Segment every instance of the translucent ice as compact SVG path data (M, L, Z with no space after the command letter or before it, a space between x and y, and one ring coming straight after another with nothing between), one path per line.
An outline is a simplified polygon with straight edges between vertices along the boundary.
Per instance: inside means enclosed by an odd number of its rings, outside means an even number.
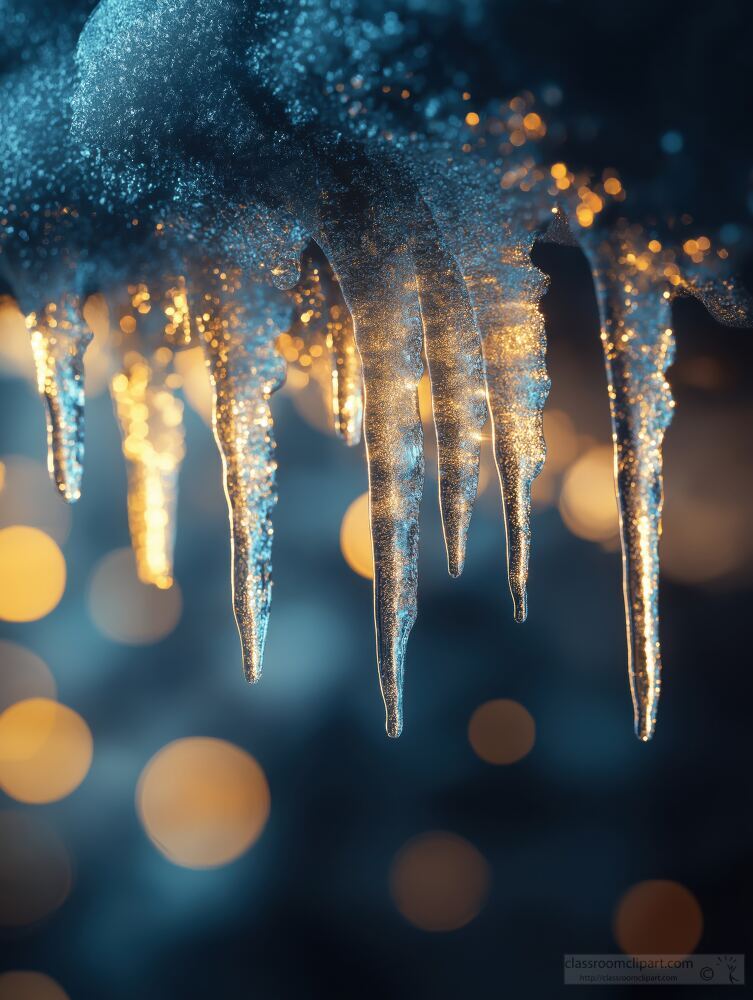
M674 356L670 295L652 267L641 272L635 265L635 248L629 232L622 237L600 240L591 254L602 326L601 335L607 368L615 454L615 470L620 517L627 622L629 678L634 707L636 736L645 741L653 735L661 683L658 594L659 582L659 545L663 499L662 476L662 443L674 405L665 373Z
M358 444L361 438L363 413L363 383L360 358L356 345L352 319L328 260L313 243L305 252L301 270L301 277L292 294L295 310L295 320L285 340L284 354L289 351L291 360L298 359L300 354L296 344L306 345L307 351L303 356L308 370L320 381L327 404L331 412L334 431L349 447ZM315 358L327 355L328 365L315 364Z
M164 589L172 586L178 475L184 451L183 405L175 393L177 382L170 372L172 353L167 347L160 347L149 358L132 349L125 353L122 368L111 380L111 392L122 437L128 475L128 520L138 575L142 581Z
M751 320L750 302L728 279L699 281L692 270L681 261L674 249L647 235L641 227L620 224L609 235L590 234L583 242L593 270L602 325L601 334L607 369L615 455L615 475L620 517L627 629L629 677L633 701L636 735L645 742L653 736L661 684L661 658L659 628L659 546L663 502L662 449L664 434L671 421L674 404L666 374L675 354L670 305L675 294L697 295L720 321L734 326ZM707 274L719 269L712 260Z
M80 314L91 274L85 245L90 233L80 160L68 134L70 89L74 71L72 53L60 45L40 49L39 62L16 70L0 82L0 268L27 318L37 372L38 386L46 405L49 469L63 498L74 502L80 495L83 465L84 435L84 383L83 356L91 336ZM37 16L36 5L31 5L29 16Z
M26 325L30 332L39 392L44 399L47 419L48 468L59 492L66 501L73 502L80 497L83 472L84 430L84 353L92 336L82 318L79 299L65 296L60 301L47 303L38 313L32 312L26 316Z
M549 130L529 93L475 107L445 37L449 23L445 0L289 0L102 0L80 36L75 75L69 51L87 2L70 1L65 30L53 31L50 4L0 6L10 76L0 84L0 265L31 323L41 387L47 403L56 480L71 499L80 481L83 395L80 364L88 335L77 319L77 306L92 290L135 289L116 326L118 371L112 386L131 470L131 525L143 577L164 584L169 580L175 481L182 443L169 366L172 352L198 339L204 347L215 393L214 427L223 460L233 539L233 599L249 677L259 675L269 608L274 465L269 399L284 371L273 345L297 356L286 336L306 345L306 361L333 359L325 378L335 431L350 445L365 435L369 480L378 666L390 736L400 733L406 643L417 612L418 520L425 464L416 389L427 361L438 450L440 504L449 571L460 574L477 486L481 433L489 409L505 510L509 579L517 621L526 619L532 484L545 458L541 419L549 388L541 301L547 282L530 257L537 238L581 243L595 271L610 389L624 557L631 683L640 738L652 733L660 682L657 590L661 495L661 443L673 406L664 374L672 355L670 302L680 291L695 294L724 322L745 322L750 312L717 264L709 239L651 239L622 220L627 192L613 169L593 178L560 162L546 164L539 149ZM43 55L32 62L17 46L21 22ZM484 13L478 4L459 6L452 23L466 25ZM299 310L295 330L288 334L290 302ZM142 318L157 315L156 329L143 329ZM298 257L309 246L300 281Z
M274 447L269 398L284 380L284 364L273 345L289 316L284 297L270 287L248 281L238 269L223 270L211 265L190 275L189 295L197 333L205 351L214 394L213 423L215 436L222 458L231 529L233 607L242 645L245 674L250 681L258 680L261 674L271 597L272 510L276 501Z

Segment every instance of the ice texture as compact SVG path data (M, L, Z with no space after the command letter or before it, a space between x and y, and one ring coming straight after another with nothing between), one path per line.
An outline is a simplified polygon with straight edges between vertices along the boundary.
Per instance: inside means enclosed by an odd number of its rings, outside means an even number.
M248 680L257 681L261 675L271 598L272 510L276 502L273 428L269 397L284 381L284 364L273 345L287 321L287 301L274 288L245 280L239 269L209 264L193 273L189 280L189 298L197 336L204 349L213 389L213 430L222 460L231 531L231 576L234 613L242 644L244 670Z
M36 369L38 390L45 403L48 449L48 469L58 491L66 501L73 502L80 498L83 473L84 441L84 354L92 335L84 323L78 298L64 295L59 302L48 302L39 313L31 312L26 316L26 325L30 332L32 350Z
M502 492L507 541L508 578L516 622L527 618L527 585L531 531L531 486L544 463L543 412L550 386L546 368L546 341L543 316L538 307L549 280L530 260L536 238L551 229L551 205L542 204L540 196L521 199L519 193L501 194L499 173L484 161L466 160L451 171L439 172L440 159L436 145L428 150L431 168L428 172L427 197L459 261L482 342L486 390L491 418L495 458ZM451 151L444 149L444 158L452 163Z
M173 353L163 346L148 358L136 351L127 351L121 369L111 379L111 391L117 420L121 430L128 480L128 520L138 575L141 581L165 590L173 584L173 552L175 539L178 478L184 451L183 404L175 393L176 383L171 384L169 368Z
M400 734L407 641L417 613L419 509L424 485L424 453L417 387L427 364L437 445L440 508L449 572L460 575L477 488L482 429L490 416L506 526L508 575L516 621L525 621L531 542L531 487L544 462L543 413L550 386L542 305L548 278L532 263L535 243L544 240L581 245L594 271L608 375L621 518L630 674L639 737L652 735L659 691L658 544L661 516L661 444L673 408L665 372L672 358L671 303L676 294L695 294L723 323L749 323L751 306L726 272L727 251L705 239L685 239L669 218L650 231L626 220L631 208L616 170L592 174L546 158L547 122L529 92L476 105L463 88L467 75L442 37L449 24L482 25L485 5L431 0L101 0L79 35L87 1L0 3L0 160L0 267L28 319L48 421L55 481L69 500L80 490L83 437L82 358L89 337L79 308L91 291L106 291L115 312L113 393L129 469L129 516L141 576L159 586L170 581L175 495L183 444L172 352L202 343L214 391L214 432L222 455L231 526L233 600L248 678L259 677L269 612L275 468L269 398L304 345L311 372L325 387L335 433L349 446L365 439L373 552L377 659L389 736Z
M107 295L114 359L110 390L121 435L128 476L128 520L138 576L144 582L165 590L173 584L173 565L179 473L185 450L182 402L176 393L181 381L173 369L174 345L191 343L185 280L181 277L168 276L148 283L141 281L114 289Z
M671 303L676 294L693 294L704 300L717 319L732 326L750 320L750 303L726 280L709 280L700 287L692 270L678 266L675 253L647 235L640 226L620 224L607 235L594 233L584 240L584 248L592 265L601 322L601 339L605 355L614 447L616 488L619 512L628 649L628 667L636 736L646 742L654 735L661 684L661 663L659 599L659 547L663 504L662 443L673 416L674 402L666 375L675 355Z
M662 468L662 441L671 420L674 403L665 374L674 357L670 296L662 281L657 281L653 270L639 271L627 257L635 259L632 242L628 233L597 242L591 253L601 322L601 338L606 362L615 458L615 472L623 558L624 590L627 625L629 684L632 694L636 735L645 742L653 736L661 684L661 659L659 633L659 544L663 499Z
M91 273L86 241L91 233L86 213L90 203L85 190L79 152L69 136L71 87L74 76L73 52L60 44L44 46L39 52L39 61L15 69L0 81L0 272L11 287L22 311L26 314L37 374L38 386L46 407L49 470L59 492L70 503L80 496L83 470L84 434L84 353L92 336L81 315ZM9 8L4 15L19 14L20 8ZM26 11L35 24L35 9Z
M330 263L318 247L312 243L303 256L300 279L292 293L295 317L282 348L284 356L287 344L291 344L291 360L297 360L300 353L295 344L300 343L307 348L306 359L308 369L320 384L332 418L333 431L349 446L356 446L361 440L363 416L363 382L360 357L356 345L352 318ZM326 355L326 364L313 364L314 357Z

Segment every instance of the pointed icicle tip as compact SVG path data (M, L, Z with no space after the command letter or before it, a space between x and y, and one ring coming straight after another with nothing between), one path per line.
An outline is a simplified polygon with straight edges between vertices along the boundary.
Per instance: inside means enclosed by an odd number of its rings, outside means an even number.
M527 619L527 591L524 583L519 585L514 581L511 581L511 591L514 609L514 619L516 623L524 623Z
M401 734L403 729L403 721L402 694L397 699L386 703L386 732L388 737L394 739L398 738Z
M244 629L239 621L238 627L241 643L244 675L249 684L255 684L261 679L265 641L265 636L260 636L255 629Z
M467 534L477 494L482 432L488 416L484 380L484 366L480 336L462 274L456 261L444 248L438 238L431 216L427 212L428 220L424 220L425 230L417 239L415 256L424 344L431 383L432 411L437 444L440 509L449 572L452 577L459 577L464 565Z
M65 295L59 303L51 302L38 311L27 314L26 325L29 330L37 377L38 390L45 403L48 446L48 469L59 493L69 504L80 498L83 473L84 429L84 354L92 336L81 317L78 297Z
M72 504L77 502L81 496L81 477L79 476L74 480L59 477L57 470L53 469L51 472L51 476L55 481L56 488L62 499L67 503Z
M527 616L526 590L531 546L531 486L543 467L546 451L543 433L543 412L550 388L546 367L546 336L543 316L539 304L547 288L548 278L531 263L532 236L524 233L511 236L499 259L493 263L490 282L483 280L483 271L475 286L475 298L482 330L489 406L492 422L495 461L500 481L506 529L508 582L513 601L515 622L524 622Z
M655 730L655 712L637 712L635 716L635 734L641 742L647 743L653 738Z
M231 531L231 582L233 609L242 647L244 676L251 683L260 679L271 599L272 511L276 502L274 446L269 398L284 380L284 363L273 347L288 300L268 286L250 280L237 268L211 266L195 277L194 285L189 287L197 336L203 344L214 393L213 425L216 442L221 455Z
M466 537L465 532L462 532L455 537L446 540L446 544L448 561L448 570L451 577L458 578L462 574L464 567L466 551Z
M406 648L417 610L419 512L424 479L423 440L417 389L423 371L421 314L411 258L393 255L386 245L378 268L366 260L362 272L354 264L360 251L346 243L337 248L336 257L344 265L336 269L354 321L355 336L362 361L365 390L364 428L369 481L369 512L374 562L374 604L378 674L386 712L386 732L393 739L402 731L402 687ZM370 282L364 283L362 274L369 274Z
M674 357L674 340L671 325L671 295L663 268L640 270L634 264L634 235L629 228L618 228L606 239L594 237L585 247L594 275L602 327L601 337L607 371L615 457L615 469L623 559L623 580L628 642L628 668L637 737L646 743L653 735L661 687L661 664L659 623L659 544L663 503L662 442L673 415L673 402L666 372ZM625 299L624 287L631 288L630 297Z

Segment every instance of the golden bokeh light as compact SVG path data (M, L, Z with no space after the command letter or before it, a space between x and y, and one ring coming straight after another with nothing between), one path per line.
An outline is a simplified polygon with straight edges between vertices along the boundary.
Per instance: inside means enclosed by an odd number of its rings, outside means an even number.
M17 376L23 377L36 385L36 372L25 318L14 299L8 296L0 296L0 369Z
M93 754L93 743L91 733L85 721L72 709L47 698L31 698L17 703L6 709L0 716L0 785L9 796L21 802L40 804L56 801L69 795L81 784L90 768Z
M291 365L287 370L284 385L282 389L283 392L294 393L304 388L308 385L310 378L306 372L299 368Z
M88 599L89 612L96 626L108 638L127 645L142 645L157 642L172 632L179 621L182 609L182 596L177 582L169 589L161 590L139 581L132 549L124 548L112 551L101 560L91 576Z
M606 543L617 539L619 532L619 523L613 471L613 448L608 445L592 447L572 465L565 476L559 504L560 513L568 529L577 536L590 541Z
M200 737L175 740L163 748L148 762L139 779L136 796L137 812L148 836L158 849L173 863L190 868L218 867L234 860L250 848L262 833L270 812L270 792L264 772L255 759L241 748L223 740Z
M495 765L510 764L520 760L530 752L535 743L536 731L534 719L526 709L516 701L507 699L496 699L486 702L477 708L470 719L468 734L470 744L474 751L482 760Z
M331 382L331 373L328 360L319 357L308 369L311 373L305 385L301 385L292 395L293 406L300 417L310 426L327 437L331 437L333 433L333 424ZM289 371L294 370L291 364Z
M174 355L168 347L162 347L147 358L134 349L125 355L123 367L111 380L111 394L122 436L122 446L128 474L128 520L139 580L167 590L173 584L173 556L177 479L185 451L182 401L176 396L170 383L176 374L167 372Z
M351 503L346 511L341 524L340 537L340 544L342 553L347 563L354 572L367 579L373 579L374 574L372 544L369 517L369 503L368 492L365 492Z
M22 525L16 525L0 530L0 617L6 621L21 622L35 621L50 613L58 604L64 592L66 579L66 569L64 557L54 540L42 530Z
M111 332L109 318L109 310L105 296L99 292L86 298L82 311L84 320L93 336L84 356L85 370L85 384L87 398L96 397L106 389L110 377L111 359L108 345Z
M0 818L0 926L7 927L28 926L47 916L62 905L69 893L72 881L70 860L66 848L56 833L39 819L16 810L1 810Z
M730 380L731 374L728 367L719 359L712 356L701 355L685 359L679 364L673 367L673 384L684 384L693 388L710 392L722 390Z
M22 456L4 455L2 459L4 473L0 496L0 528L16 525L25 525L38 528L48 534L59 544L64 543L69 535L71 524L71 506L60 502L60 497L52 483L45 465Z
M490 883L490 869L485 859L473 845L463 838L451 833L437 831L420 835L407 842L396 855L390 871L390 889L395 905L404 918L423 931L442 932L455 930L466 925L478 915L488 894Z
M661 542L661 571L663 576L676 582L693 585L711 583L736 572L749 560L748 537L749 514L745 508L735 507L728 503L695 497L691 495L673 492L671 506L668 502Z
M428 373L424 372L418 384L418 399L420 416L425 429L433 428L433 410L431 381Z
M0 640L0 713L13 704L31 698L39 698L56 699L56 683L49 669L39 656L21 645L5 640Z
M56 982L46 975L33 971L13 971L0 974L0 1000L70 1000L65 992Z
M671 880L646 880L633 885L619 901L614 917L614 936L622 951L631 955L675 955L682 956L692 953L699 943L703 929L703 918L700 906L696 898L685 886Z
M532 501L535 508L541 509L556 505L561 483L561 475L576 458L582 446L572 420L565 411L547 409L543 415L544 435L546 446L546 458L543 468L532 484Z
M482 494L493 485L497 486L499 482L497 471L495 464L491 438L488 439L484 438L481 444L478 485L478 495Z
M544 434L547 450L545 468L550 472L561 472L569 466L577 457L579 449L577 432L574 423L567 413L558 409L551 410L547 409L544 413L543 421L544 427Z
M201 418L208 426L212 425L213 393L208 370L205 362L203 348L197 347L175 352L174 357L174 366L182 381L182 388L184 396L189 405Z
M546 508L555 504L557 497L557 481L556 476L552 473L547 473L547 465L533 482L531 491L532 503L535 508L540 509Z

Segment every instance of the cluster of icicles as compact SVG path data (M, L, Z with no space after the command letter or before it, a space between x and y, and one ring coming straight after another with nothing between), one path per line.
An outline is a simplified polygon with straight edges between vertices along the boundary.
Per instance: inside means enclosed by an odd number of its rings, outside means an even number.
M174 351L200 343L204 349L214 395L213 426L223 465L231 525L233 601L247 679L259 679L271 599L272 508L275 502L275 468L270 397L285 379L285 363L275 345L286 330L330 354L332 427L347 445L357 445L366 426L379 676L387 712L387 733L397 737L402 728L402 683L407 641L416 615L418 520L424 473L422 431L416 394L425 352L432 384L438 450L441 511L450 574L457 577L463 569L466 535L476 494L482 427L490 414L506 521L509 580L516 622L524 622L530 545L531 487L546 458L541 419L550 384L544 364L544 322L538 305L547 287L547 278L530 263L530 247L512 245L500 251L494 272L466 276L470 305L461 317L441 274L402 275L398 284L406 298L420 299L420 311L373 290L352 317L327 258L315 248L305 255L302 277L289 297L263 282L245 281L240 269L209 268L190 285L182 275L128 287L108 304L117 324L119 366L110 383L128 469L130 530L140 579L161 588L171 586L177 482L184 446L179 379L172 369ZM631 265L637 257L625 232L621 242L600 245L598 255L614 257L596 274L614 432L616 480L621 518L630 675L637 735L644 741L652 736L660 685L658 554L662 500L661 443L673 406L665 374L673 351L669 293ZM41 394L47 407L50 470L60 494L70 503L80 497L84 438L84 352L91 338L75 300L66 298L27 316ZM411 311L415 317L403 350L396 351L391 334ZM161 337L143 332L156 321Z
M216 10L233 4L210 4L205 21L186 20L180 47L169 33L148 34L164 6L109 1L90 24L77 122L81 154L59 177L55 173L73 141L67 131L57 150L38 152L49 167L21 176L13 200L0 211L0 261L25 311L48 422L50 469L60 494L71 503L81 494L84 433L84 354L91 337L82 314L84 284L98 281L89 243L109 262L103 287L109 304L117 366L110 385L128 469L130 527L140 578L158 587L171 586L177 480L185 444L174 352L201 344L214 393L213 426L222 461L231 526L233 602L248 680L260 677L271 598L272 511L277 497L270 397L285 379L285 361L276 345L286 332L317 346L331 358L332 426L347 445L365 440L368 468L378 666L389 736L399 736L403 722L402 691L407 642L416 617L419 507L425 479L418 387L426 362L431 382L442 521L450 575L460 575L478 482L482 428L490 418L506 524L508 574L516 621L524 622L531 535L531 487L545 460L542 417L549 389L541 302L548 280L530 259L537 238L580 244L591 264L598 298L612 418L623 555L630 683L639 739L652 737L660 688L658 553L662 504L662 440L673 406L665 374L672 358L671 299L681 292L697 294L724 323L743 323L748 313L729 280L706 284L704 266L723 258L707 241L686 260L652 233L615 217L608 227L594 218L621 184L583 180L560 164L550 169L506 139L500 116L449 117L441 133L430 123L421 142L386 130L318 141L317 122L291 103L267 135L262 113L242 135L244 112L221 72L211 76L213 55L234 41L228 30L212 50L204 38ZM151 166L179 164L174 175L145 190L144 158L124 172L105 163L104 141L121 141L124 157L156 151ZM34 156L34 117L47 114L47 142L57 117L34 95L11 152L20 160ZM170 127L159 127L159 90L147 74L155 66L166 87L190 86L193 71L208 73L205 91L170 94ZM337 113L358 123L368 105L360 81L349 97L337 85ZM87 174L79 189L87 204L70 204L75 178L93 155L104 163L102 197ZM253 165L239 155L198 163L195 150L247 145L256 134ZM541 118L516 97L514 134L541 132ZM110 46L110 33L133 18L132 8L142 11L139 40ZM277 101L276 79L259 56L252 68ZM155 46L121 73L106 61L130 57L154 38ZM140 119L118 88L138 87L144 74ZM174 66L165 60L190 58L193 34L203 43L196 63ZM46 83L21 79L16 94L27 95ZM61 89L71 80L70 64L61 60ZM213 105L226 106L224 126ZM126 194L108 195L125 180Z

